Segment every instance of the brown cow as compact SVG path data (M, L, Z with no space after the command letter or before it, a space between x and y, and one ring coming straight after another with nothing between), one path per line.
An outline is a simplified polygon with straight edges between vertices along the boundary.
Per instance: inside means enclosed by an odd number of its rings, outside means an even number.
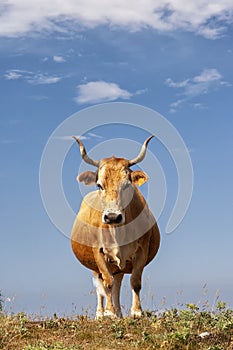
M120 288L124 273L131 274L131 284L133 296L131 311L132 317L141 317L142 311L139 294L141 287L141 280L143 269L155 256L159 248L160 240L160 234L156 221L149 208L143 196L137 187L146 182L149 177L141 170L131 171L131 166L143 160L145 156L148 142L154 136L150 136L144 143L138 156L131 160L113 157L97 161L89 158L82 142L74 136L74 139L78 142L83 160L97 168L96 172L87 171L79 175L77 179L87 185L96 184L99 189L85 196L73 226L71 237L72 248L75 255L82 264L93 271L97 288L97 305L96 318L105 316L122 317L120 302ZM104 309L104 297L106 297L106 304Z

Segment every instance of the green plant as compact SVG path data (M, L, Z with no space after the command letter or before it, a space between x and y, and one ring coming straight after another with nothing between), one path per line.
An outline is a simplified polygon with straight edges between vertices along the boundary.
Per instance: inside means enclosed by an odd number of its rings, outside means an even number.
M20 312L22 313L19 313L15 316L18 321L19 321L18 324L18 329L20 333L21 334L23 335L27 333L28 329L26 328L26 324L28 321L27 316L24 312Z
M153 335L147 332L148 331L143 331L142 336L142 340L145 342L152 342L153 344Z
M8 315L4 312L0 313L0 350L91 350L95 349L104 350L108 349L131 350L138 348L143 349L186 350L233 350L233 311L227 307L225 303L221 302L216 307L216 311L199 310L195 304L187 304L185 309L179 309L173 308L164 312L159 314L155 311L145 312L141 319L133 319L128 317L121 319L116 319L104 318L100 320L94 320L86 316L77 316L74 318L63 318L55 317L38 321L31 320L25 313L21 313L13 315Z
M117 339L122 339L124 335L125 328L122 324L121 320L116 320L112 325L112 331L113 331L116 338Z
M63 346L61 342L58 342L52 345L46 345L43 341L38 345L29 345L22 349L25 350L76 350L76 348L74 346L70 347Z

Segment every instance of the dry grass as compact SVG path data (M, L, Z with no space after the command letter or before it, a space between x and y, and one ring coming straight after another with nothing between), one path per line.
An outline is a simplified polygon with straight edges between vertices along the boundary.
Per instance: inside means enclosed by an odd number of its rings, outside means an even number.
M166 311L159 316L153 312L145 312L144 317L139 320L130 318L118 319L105 319L96 321L85 316L79 316L75 319L63 318L55 318L39 321L32 321L25 314L21 313L14 315L6 315L4 312L0 313L0 349L9 350L47 350L106 349L130 350L131 349L160 349L173 350L177 349L202 350L233 350L233 311L226 308L225 303L219 302L215 312L199 311L197 306L192 304L187 304L185 309L181 310L173 309Z

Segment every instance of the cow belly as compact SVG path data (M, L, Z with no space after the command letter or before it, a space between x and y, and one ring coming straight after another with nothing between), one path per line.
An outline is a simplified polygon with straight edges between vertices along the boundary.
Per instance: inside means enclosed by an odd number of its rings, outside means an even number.
M77 241L71 240L72 249L76 257L80 262L82 264L86 267L94 271L99 272L94 258L92 249L90 246L86 246L79 243Z
M75 241L73 241L71 240L72 249L76 257L80 262L83 265L87 268L98 273L99 273L99 270L95 260L92 247L83 245ZM110 263L109 261L109 265L112 273L113 274L120 272L119 267L114 263ZM129 270L129 265L128 268Z
M147 261L146 265L150 263L153 260L157 253L159 249L160 245L160 234L159 229L157 225L157 223L155 223L151 230L151 233L149 245L149 249Z
M74 226L71 239L72 249L78 260L87 268L99 273L99 270L94 257L93 251L93 247L98 248L105 254L106 260L112 273L115 274L120 272L127 273L132 273L133 265L133 258L138 248L138 244L140 244L141 239L144 240L145 236L148 236L149 244L149 248L146 265L152 260L158 251L160 240L159 230L156 223L147 233L137 240L125 245L117 245L115 240L111 234L111 244L109 239L106 241L100 231L95 228L92 233L84 224L81 229L79 225L79 221L77 220Z

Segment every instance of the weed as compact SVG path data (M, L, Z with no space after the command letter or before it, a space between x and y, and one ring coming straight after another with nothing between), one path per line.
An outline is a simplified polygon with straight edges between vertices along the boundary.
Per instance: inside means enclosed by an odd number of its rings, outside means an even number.
M111 327L113 332L114 332L114 334L117 340L118 339L122 339L124 335L125 328L122 324L121 320L116 320L112 325Z
M23 348L23 350L76 350L77 348L73 347L75 346L69 347L63 346L61 342L58 342L52 345L46 345L43 341L39 344L34 346L35 345L29 345Z
M111 349L128 350L137 349L196 350L233 350L233 311L227 308L226 303L220 302L216 306L215 311L200 310L198 305L192 304L186 304L186 308L180 310L175 308L171 309L159 314L154 311L146 311L141 319L126 318L113 320L108 318L96 321L86 316L79 316L71 319L54 317L50 319L35 321L30 320L26 314L22 313L14 315L8 315L2 311L0 314L0 349L9 350L86 350L97 349L102 350Z
M154 341L153 339L153 335L145 331L143 331L142 334L142 340L145 342L151 342L153 343Z

